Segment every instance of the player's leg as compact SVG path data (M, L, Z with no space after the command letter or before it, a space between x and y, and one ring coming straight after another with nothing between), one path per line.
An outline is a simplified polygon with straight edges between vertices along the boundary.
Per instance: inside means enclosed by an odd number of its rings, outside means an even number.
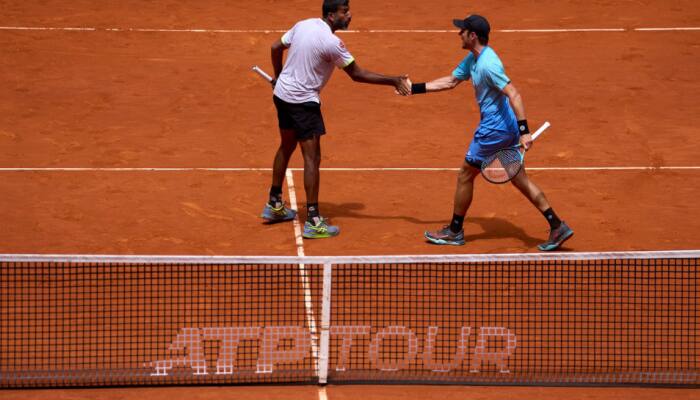
M520 172L510 182L542 213L551 208L549 203L541 189L533 182L529 178L524 168L522 168Z
M328 224L326 220L321 216L319 208L320 170L321 156L321 136L325 134L325 127L319 103L310 102L298 105L300 110L295 114L295 123L298 128L296 137L301 148L304 160L304 184L307 202L307 219L304 225L303 238L327 238L339 234L339 228Z
M294 131L293 130L280 128L281 142L273 162L272 182L269 194L269 201L265 206L262 213L262 217L267 223L271 223L287 221L294 219L296 215L296 211L286 207L284 200L283 202L282 188L289 160L295 149L297 144Z
M465 216L472 202L473 196L474 181L480 171L472 165L465 161L462 166L458 175L454 201L454 214L457 216ZM460 227L455 227L457 231L461 229L461 225Z
M313 135L312 137L299 141L304 159L304 183L307 200L307 219L304 225L303 237L309 239L326 238L338 235L340 229L336 226L330 225L320 214L318 202L320 183L320 173L321 151L320 143L321 135Z
M264 207L261 217L268 223L280 222L293 220L296 216L296 211L286 207L282 195L282 188L289 160L295 149L297 144L295 133L293 120L291 117L291 105L275 97L274 102L277 109L280 133L280 145L274 159L273 163L272 182L269 194L269 199Z
M304 161L304 186L306 194L306 198L307 204L312 207L309 211L309 220L318 215L318 197L320 182L320 164L321 160L320 135L314 135L299 142Z
M288 164L291 157L297 145L297 141L293 130L280 128L280 133L281 141L273 162L272 185L271 184L270 203L274 205L274 202L281 202L281 196L275 196L275 194L281 194L281 190L285 177ZM275 190L277 193L273 194L271 190Z
M435 244L452 245L464 245L463 221L472 201L473 195L474 181L479 173L479 169L465 160L458 174L456 188L454 197L453 216L450 224L437 231L431 232L426 231L423 236L429 241Z
M558 248L574 234L573 230L563 221L561 221L551 207L545 195L539 187L533 182L528 177L524 167L520 172L511 182L544 216L550 226L550 234L548 240L544 243L538 245L539 250L550 251Z
M472 201L473 195L474 180L478 176L481 164L485 158L483 146L488 143L486 139L487 135L479 134L478 128L466 154L458 175L454 199L453 215L450 224L437 231L430 232L426 231L423 236L431 243L445 245L464 245L463 221Z

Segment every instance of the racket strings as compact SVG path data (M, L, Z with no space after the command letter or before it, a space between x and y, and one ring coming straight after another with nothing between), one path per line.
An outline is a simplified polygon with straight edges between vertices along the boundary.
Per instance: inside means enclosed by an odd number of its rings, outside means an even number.
M504 183L510 180L517 175L522 167L522 154L517 149L511 148L498 151L482 163L482 175L489 181L495 183Z

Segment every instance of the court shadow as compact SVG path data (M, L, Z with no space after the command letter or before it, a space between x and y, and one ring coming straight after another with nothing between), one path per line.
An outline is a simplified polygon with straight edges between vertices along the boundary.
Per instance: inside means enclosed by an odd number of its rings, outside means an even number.
M469 217L465 220L465 224L477 224L485 231L477 234L465 235L465 241L470 241L494 239L513 238L520 240L526 246L533 247L545 241L547 237L547 233L543 233L543 237L532 237L520 227L503 218L497 218Z
M520 240L525 246L532 247L545 241L547 236L547 232L543 232L543 237L533 237L529 235L520 227L503 218L466 217L465 225L472 224L478 224L484 232L475 234L469 234L464 237L467 242L472 241L493 239L514 238ZM426 220L404 215L373 215L361 212L365 209L365 204L356 202L338 204L334 203L323 202L319 204L322 214L331 217L340 217L362 219L385 220L403 220L418 225L424 225L424 229L437 229L449 222L447 219L431 220Z
M437 220L424 220L410 216L400 215L373 215L361 212L366 208L364 204L355 202L349 203L342 203L338 204L334 203L321 202L319 205L322 215L328 215L331 219L334 217L341 217L361 219L388 220L403 220L415 224L444 224L446 220L445 219Z

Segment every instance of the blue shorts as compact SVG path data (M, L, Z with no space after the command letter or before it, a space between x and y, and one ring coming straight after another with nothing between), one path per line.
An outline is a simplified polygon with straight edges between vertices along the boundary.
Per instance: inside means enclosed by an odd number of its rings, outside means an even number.
M519 144L519 133L510 133L502 131L488 130L481 129L476 131L473 139L465 156L465 161L476 168L481 168L482 163L485 159L501 149L515 146Z

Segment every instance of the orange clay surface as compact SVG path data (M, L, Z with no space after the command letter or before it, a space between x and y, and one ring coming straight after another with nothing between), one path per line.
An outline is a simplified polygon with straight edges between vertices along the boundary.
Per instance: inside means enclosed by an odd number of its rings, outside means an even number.
M30 171L0 171L0 253L297 255L292 223L265 227L258 218L270 185L270 171L42 171L35 168L269 168L278 143L277 123L269 86L249 71L255 63L270 71L269 46L281 33L139 32L128 28L287 30L295 21L319 15L321 0L267 1L144 1L96 2L84 0L31 2L7 0L1 4L0 27L95 27L97 31L0 30L0 168L34 168ZM465 55L456 33L372 33L368 29L452 29L451 20L475 11L488 17L494 30L490 40L523 97L532 128L547 120L553 124L526 157L532 179L544 190L557 213L577 231L564 250L585 251L700 249L700 169L662 169L661 167L698 167L700 31L640 32L633 27L700 27L700 7L696 1L503 1L463 1L351 1L354 33L339 33L361 67L388 74L409 73L414 83L448 75ZM438 228L451 217L456 171L322 171L320 212L342 228L339 238L303 242L306 255L424 254L530 252L547 237L547 225L537 211L510 185L494 186L480 180L465 224L466 246L445 248L425 244L422 231ZM321 95L328 134L322 139L322 168L458 168L479 117L470 82L453 91L410 98L395 97L392 88L355 84L339 70ZM329 386L327 398L562 398L698 398L698 391L645 389L565 389L537 388ZM2 398L210 398L319 398L316 387L123 389L70 391L2 391ZM505 33L498 29L625 28L623 32ZM305 204L302 172L293 172L298 203ZM647 170L581 170L576 167L651 167ZM301 168L301 155L296 153L290 166Z
M647 400L667 399L688 400L697 399L698 391L689 389L621 388L551 388L529 387L501 387L423 386L382 386L374 385L366 386L358 385L338 386L330 385L326 387L326 398L334 400L391 400L424 399L459 400L528 399L547 400L559 400L563 398L575 400L619 400L624 399ZM116 389L41 390L10 390L2 391L3 399L10 400L58 399L85 400L101 399L108 400L124 400L148 398L150 400L308 400L319 400L318 388L311 386L279 386L269 387L249 386L247 387L199 387Z

